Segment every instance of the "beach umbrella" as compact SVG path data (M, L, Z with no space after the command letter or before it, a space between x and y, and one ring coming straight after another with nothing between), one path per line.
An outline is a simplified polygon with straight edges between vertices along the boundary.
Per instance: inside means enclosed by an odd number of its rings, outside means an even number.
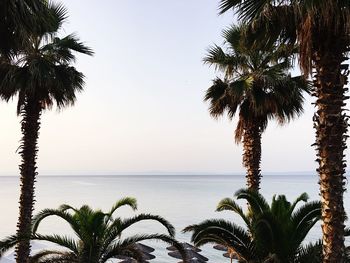
M190 259L185 262L188 263L206 263L206 261L203 261L199 259L195 258L191 259ZM179 261L181 262L177 262L180 263L186 263L183 261Z
M157 258L153 255L148 253L142 253L143 255L143 259L146 260L151 260L155 258ZM126 260L131 259L133 259L127 256L125 256L119 255L121 256L116 256L116 258Z
M226 246L220 245L214 245L213 248L217 250L223 251L227 251L228 250Z
M140 263L136 260L131 258L127 258L129 259L126 259L122 261L118 262L121 263ZM150 263L148 261L144 261L141 263Z
M157 257L149 253L143 253L143 259L147 260L151 260Z
M182 247L187 250L190 249L190 250L194 250L196 252L201 252L201 249L198 248L188 243L181 243ZM174 246L170 246L166 248L167 250L174 251L179 250Z
M142 254L144 262L148 262L145 260L151 260L157 257L152 254L149 254L154 251L154 248L148 246L141 243L136 243L135 246ZM122 259L123 261L121 262L138 262L131 257L125 256L120 255L115 257L118 259Z
M188 259L198 259L202 261L208 261L208 258L207 258L192 250L188 249L185 250ZM169 256L179 259L183 259L181 253L178 251L173 251L168 253Z
M149 246L145 245L141 243L136 243L136 247L143 252L148 253L154 252L155 250L155 249Z

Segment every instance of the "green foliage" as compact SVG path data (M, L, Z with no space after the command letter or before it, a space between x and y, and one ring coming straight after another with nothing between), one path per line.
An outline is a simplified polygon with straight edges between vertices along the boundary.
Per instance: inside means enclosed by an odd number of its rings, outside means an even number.
M321 217L321 205L319 201L307 202L308 198L307 194L303 193L292 203L288 202L284 195L274 196L270 206L260 193L251 190L241 189L235 195L237 200L243 199L248 202L250 208L248 213L243 213L243 209L232 198L226 198L220 201L216 211L232 211L241 217L245 223L245 228L241 227L234 223L218 219L214 219L206 220L198 224L189 226L184 229L185 232L192 232L192 241L199 246L209 243L221 244L233 250L237 255L240 262L277 262L284 263L321 262L321 256L317 257L321 252L319 243L305 246L302 244L306 236L310 230ZM314 261L304 261L311 258L318 258ZM306 203L297 206L301 202Z
M349 43L350 29L350 2L346 0L319 0L297 1L288 0L286 1L264 0L220 0L219 9L219 13L222 14L232 9L238 16L239 20L249 24L249 30L256 42L263 43L267 46L271 45L276 42L293 44L298 43L300 47L299 51L301 68L307 76L311 72L312 66L312 57L316 47L332 52L331 46L335 39ZM348 52L345 44L343 52Z
M180 244L174 239L175 231L174 227L166 220L158 215L144 214L140 214L133 217L124 219L114 216L120 207L125 206L129 207L133 210L137 209L136 199L129 197L121 199L114 204L109 212L106 213L100 210L94 210L90 207L86 205L79 208L75 208L65 204L56 209L45 209L38 213L33 219L32 234L32 239L48 241L65 249L61 250L44 250L38 253L31 258L31 263L58 262L99 263L107 262L117 256L127 256L132 257L143 263L143 255L135 244L138 242L146 240L160 240L175 246L183 252ZM43 220L53 216L63 219L68 224L74 233L75 237L64 236L56 234L46 235L39 234L38 229ZM159 223L164 226L168 234L139 234L124 238L122 238L124 231L135 224L143 221L154 221ZM2 253L15 245L21 239L14 236L12 236L0 242L0 252Z
M310 92L310 84L301 76L292 77L288 72L292 67L292 56L295 51L294 47L285 45L273 46L268 49L261 48L249 43L247 28L245 25L233 26L223 31L223 35L225 42L225 50L219 46L215 45L209 48L207 56L204 58L204 62L215 67L216 70L224 73L224 79L217 78L213 81L213 85L207 90L204 100L209 101L210 105L209 111L212 116L217 118L227 112L228 117L232 119L238 111L239 119L235 133L236 142L240 142L245 128L248 123L257 123L261 131L264 131L270 119L275 119L281 124L285 123L298 116L303 112L303 103L304 101L303 92Z
M18 95L18 102L17 113L21 111L28 100L35 101L39 101L44 109L49 108L55 103L60 108L74 104L76 97L76 92L82 91L84 83L84 75L78 71L71 65L75 60L74 52L90 55L93 54L92 50L79 41L78 37L72 34L62 38L58 37L58 33L62 26L67 15L66 10L63 6L50 3L48 6L52 19L55 23L51 23L49 27L33 29L27 37L27 41L11 60L2 59L0 62L0 95L3 100L8 101L13 97Z
M47 0L2 0L0 3L0 57L5 58L9 58L14 55L26 44L29 33L30 34L39 28L50 28L55 22L55 20L47 6Z

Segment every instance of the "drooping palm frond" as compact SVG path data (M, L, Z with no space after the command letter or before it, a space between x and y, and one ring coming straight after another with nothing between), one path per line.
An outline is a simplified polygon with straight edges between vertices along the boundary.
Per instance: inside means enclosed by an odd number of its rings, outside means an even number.
M32 224L32 230L33 234L36 234L41 221L50 216L56 216L63 219L63 220L67 222L72 229L73 229L75 234L79 236L79 228L80 230L79 222L77 222L75 218L69 213L59 208L60 209L45 209L41 211L33 217Z
M191 241L197 246L201 246L209 243L213 243L222 245L228 247L233 248L235 252L239 254L242 258L249 258L254 251L254 247L252 241L248 232L242 228L233 223L224 220L216 219L212 219L210 220L206 220L199 224L195 225L191 225L185 228L182 232L192 232Z
M271 209L270 206L264 197L258 192L253 190L247 189L241 189L237 191L236 190L235 196L238 200L243 199L247 201L254 214L260 214Z
M221 211L232 211L238 214L244 221L246 225L250 225L250 221L248 217L245 214L242 209L233 199L229 198L225 198L221 200L217 206L216 211L220 212Z
M47 235L35 234L32 238L33 240L37 240L48 241L52 243L56 244L62 247L67 249L73 253L78 254L79 252L79 246L78 242L74 239L67 236L63 236L55 234L51 235Z
M78 260L75 255L74 253L64 251L48 250L43 250L30 257L29 262L30 263L35 263L54 262L62 262L66 261L71 262L77 262Z
M12 236L7 237L1 240L0 241L0 259L3 255L3 253L4 253L17 244L18 240L18 237L16 235L12 235Z
M168 234L172 237L176 236L175 235L175 228L167 220L162 217L157 215L145 214L140 214L138 215L121 221L118 230L118 231L120 235L122 231L131 226L142 221L150 220L156 222L157 222L164 226L167 230Z
M137 202L135 198L129 197L125 197L120 199L113 205L111 209L108 213L109 217L106 218L110 219L115 211L121 207L126 206L128 206L134 210L134 211L137 210Z
M309 262L317 263L321 263L322 261L322 242L320 239L319 241L315 243L311 243L301 247L295 260L294 261L294 262L299 263L311 263Z

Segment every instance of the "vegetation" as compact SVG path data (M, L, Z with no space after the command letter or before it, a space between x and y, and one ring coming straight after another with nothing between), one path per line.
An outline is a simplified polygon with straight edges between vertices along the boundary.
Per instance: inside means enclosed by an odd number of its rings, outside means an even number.
M199 224L189 226L184 230L192 232L192 240L198 245L209 243L221 244L236 252L240 262L315 262L334 263L349 262L350 249L345 247L344 239L350 232L343 224L346 218L343 200L345 188L345 167L344 153L347 138L348 118L344 112L349 70L348 64L344 64L350 43L350 2L342 0L295 1L255 0L220 0L220 14L234 9L242 25L231 27L223 31L224 47L215 45L210 48L204 61L223 74L223 78L216 78L204 97L210 104L210 114L215 118L227 114L230 119L239 115L234 137L237 143L242 142L244 148L243 163L247 171L247 190L237 191L236 198L248 201L249 212L245 213L233 199L225 198L219 204L217 211L230 210L239 215L245 224L246 229L226 220L206 220ZM84 75L71 65L75 60L75 52L92 56L92 50L86 46L73 34L60 38L59 34L67 15L65 7L45 0L1 0L0 5L0 98L7 102L18 95L17 114L21 116L22 140L19 148L21 181L20 210L16 234L0 242L0 254L16 245L16 263L35 262L92 262L105 262L119 255L128 255L142 262L142 254L134 244L141 240L158 239L182 248L174 239L174 227L161 217L144 213L129 219L114 218L113 214L121 205L136 209L136 201L131 198L120 199L108 213L85 206L77 209L65 204L58 209L45 209L32 220L32 212L34 208L34 184L37 173L37 156L41 114L55 105L60 109L73 105L76 100L76 93L82 91L84 86ZM302 114L303 92L310 92L309 84L305 79L312 74L317 111L314 118L320 191L322 202L298 203L307 201L307 195L303 194L290 204L283 195L273 198L270 206L258 191L260 186L261 137L270 119L276 119L281 125ZM58 235L41 235L36 231L44 218L57 215L68 223L76 235L76 239ZM122 232L134 224L146 220L155 220L167 228L168 235L160 234L138 235L122 239ZM50 241L66 249L58 251L46 250L30 258L30 239ZM306 245L302 243L309 231L320 218L322 219L323 242ZM293 66L291 55L297 52L303 76L292 77L288 72Z
M135 243L146 240L160 240L175 246L180 251L184 254L181 244L174 239L175 231L173 226L166 220L160 216L148 214L140 214L130 218L124 219L113 216L119 207L126 206L130 207L135 211L137 208L136 199L128 197L119 200L113 206L110 211L106 213L100 210L93 210L89 206L85 205L79 208L74 208L68 205L63 205L56 209L46 209L38 213L33 220L32 239L49 241L65 249L57 250L43 250L30 258L30 263L46 263L50 262L71 263L98 263L109 262L110 260L119 256L125 256L133 258L139 262L144 262L143 253ZM64 220L70 227L76 236L76 238L72 238L67 236L54 235L42 235L37 233L38 228L44 219L51 216L55 216ZM124 231L135 224L147 220L158 222L166 228L168 235L164 234L139 234L126 238L122 238ZM12 236L2 242L0 247L0 251L3 252L8 249L20 240L16 236Z
M261 137L270 119L275 119L282 124L301 114L303 110L303 91L309 92L309 86L302 76L291 77L288 71L292 69L291 53L294 47L280 46L272 46L269 50L260 49L248 44L246 37L246 26L233 26L223 31L226 50L216 45L210 48L204 61L210 65L214 65L216 69L223 72L225 76L224 80L218 78L213 81L213 85L206 91L205 100L210 101L210 114L216 118L226 113L231 120L237 114L238 122L235 132L235 139L237 143L242 141L244 149L243 162L246 169L247 185L250 189L259 190L261 175L260 171L261 151Z
M345 188L344 178L346 164L344 158L344 150L346 146L346 135L348 124L344 106L347 96L345 96L348 72L348 64L343 63L347 58L350 36L350 2L341 0L300 1L248 0L240 1L234 0L220 0L221 13L234 8L238 14L240 19L249 23L258 41L268 39L270 43L276 41L299 44L299 54L301 68L306 75L311 74L314 68L314 95L317 99L316 104L317 109L314 119L316 134L317 160L319 164L318 170L320 181L320 190L322 202L323 240L323 252L324 262L343 262L345 253L344 238L344 227L345 213L343 199Z
M16 248L17 263L21 263L26 262L30 252L30 247L29 240L34 199L34 183L37 172L36 161L38 149L37 144L40 126L40 117L43 110L52 108L54 102L60 109L70 105L73 105L76 99L76 92L83 90L84 80L84 75L80 72L70 65L75 59L74 52L92 55L91 49L83 45L75 35L69 35L61 39L57 35L66 17L66 9L60 5L50 4L48 7L55 21L52 26L42 31L43 28L38 28L28 36L28 42L11 61L1 63L0 68L0 95L2 99L8 101L18 94L17 114L22 116L21 127L23 136L22 138L19 152L23 161L20 166L21 180L20 213L18 223L18 235L23 237Z
M0 58L8 58L12 55L16 54L23 46L24 43L27 42L28 36L33 30L34 28L38 28L39 26L44 27L52 23L52 17L48 11L46 1L42 0L2 0L0 3Z
M320 253L317 255L317 244L304 246L302 243L310 230L320 218L321 214L321 205L319 201L308 202L308 198L307 194L303 193L292 203L288 202L284 195L274 196L270 206L261 194L255 191L247 189L240 189L235 195L238 200L243 199L247 201L250 208L248 213L244 213L241 207L231 198L225 198L218 203L217 211L232 211L240 217L246 225L246 228L239 227L236 223L218 219L205 220L199 224L189 226L184 229L185 232L192 232L192 240L196 246L200 246L210 243L220 244L235 252L239 262L278 262L282 263L297 262L320 262ZM298 202L307 202L299 207L297 209ZM303 261L304 259L312 257L312 261Z

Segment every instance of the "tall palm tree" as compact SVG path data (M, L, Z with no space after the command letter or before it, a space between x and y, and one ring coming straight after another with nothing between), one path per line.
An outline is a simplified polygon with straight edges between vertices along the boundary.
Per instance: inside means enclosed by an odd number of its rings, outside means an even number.
M310 230L320 218L321 214L321 205L319 201L307 202L308 198L306 193L301 194L293 203L288 202L284 195L278 196L274 196L270 206L264 197L259 193L253 190L247 189L241 189L235 195L238 200L243 199L247 201L250 208L248 213L244 213L242 208L238 205L234 199L226 198L220 201L217 207L217 211L232 211L240 217L245 224L245 228L239 226L235 223L219 219L214 219L206 220L198 224L189 226L184 229L185 232L192 232L192 240L195 245L200 246L210 243L220 244L228 248L236 254L239 262L253 262L258 263L263 262L298 263L305 262L314 263L321 262L319 257L317 257L317 251L318 244L306 246L302 244ZM312 261L303 261L303 260L312 258ZM306 202L305 204L299 205L300 202Z
M320 166L316 169L319 175L320 192L322 203L322 210L323 252L324 262L343 262L345 253L344 238L344 225L345 215L343 199L343 194L345 190L345 173L346 163L344 159L344 151L346 147L348 120L344 111L345 101L349 97L344 95L348 89L344 86L348 83L347 77L349 72L348 64L344 64L349 49L350 37L350 2L342 0L295 1L289 0L284 1L266 0L220 0L220 7L221 13L234 8L241 19L251 24L253 32L258 36L263 36L260 40L267 39L273 42L277 39L282 42L299 43L300 64L303 71L306 75L313 74L314 94L316 98L316 111L314 119L314 124L316 131L316 139L317 161Z
M216 69L224 73L225 79L216 79L206 93L205 100L210 102L210 114L216 118L226 113L231 120L237 113L238 122L235 132L235 139L237 143L242 141L244 150L243 163L246 169L247 186L251 189L259 190L261 175L260 171L261 151L261 137L270 119L275 119L282 124L301 114L303 110L303 91L309 92L309 85L301 76L291 77L288 71L292 66L291 58L287 53L292 52L292 48L285 46L274 46L268 50L258 49L248 43L245 36L246 26L233 26L222 32L225 40L225 49L216 45L210 48L204 61L210 65L214 65Z
M80 72L70 65L75 59L74 52L92 55L91 49L82 44L75 35L69 35L63 38L58 38L58 33L66 17L66 10L63 6L51 4L49 7L54 18L55 22L48 29L38 28L29 36L29 40L26 46L22 47L21 52L8 63L0 63L0 97L7 101L18 94L17 114L22 117L21 128L23 137L22 138L19 152L22 160L20 167L21 181L20 210L17 228L18 235L24 237L18 245L16 249L16 257L17 263L25 263L30 253L30 247L29 240L34 200L34 184L37 173L36 159L38 150L37 143L40 126L40 117L43 110L50 109L55 103L59 109L73 105L76 99L76 93L82 91L84 83L84 75Z
M175 246L184 254L181 245L174 239L175 231L174 227L166 220L160 216L148 214L140 214L130 218L123 219L119 217L115 217L115 213L120 207L125 206L131 207L135 211L137 208L136 199L128 197L119 200L114 204L110 211L106 213L100 210L93 210L89 206L85 205L79 208L75 208L68 205L63 205L56 209L44 209L33 218L32 239L48 241L63 248L59 250L53 249L43 250L30 258L30 263L58 262L63 263L100 263L109 262L113 259L123 257L129 257L133 258L139 262L145 262L144 254L137 244L137 242L148 240L160 240ZM67 223L75 234L75 238L53 234L51 235L42 235L37 233L38 228L44 219L53 216L63 219ZM162 224L166 229L169 235L163 234L139 234L128 237L123 237L126 229L127 230L135 224L147 220ZM0 243L0 252L4 252L17 242L16 236L12 236Z

